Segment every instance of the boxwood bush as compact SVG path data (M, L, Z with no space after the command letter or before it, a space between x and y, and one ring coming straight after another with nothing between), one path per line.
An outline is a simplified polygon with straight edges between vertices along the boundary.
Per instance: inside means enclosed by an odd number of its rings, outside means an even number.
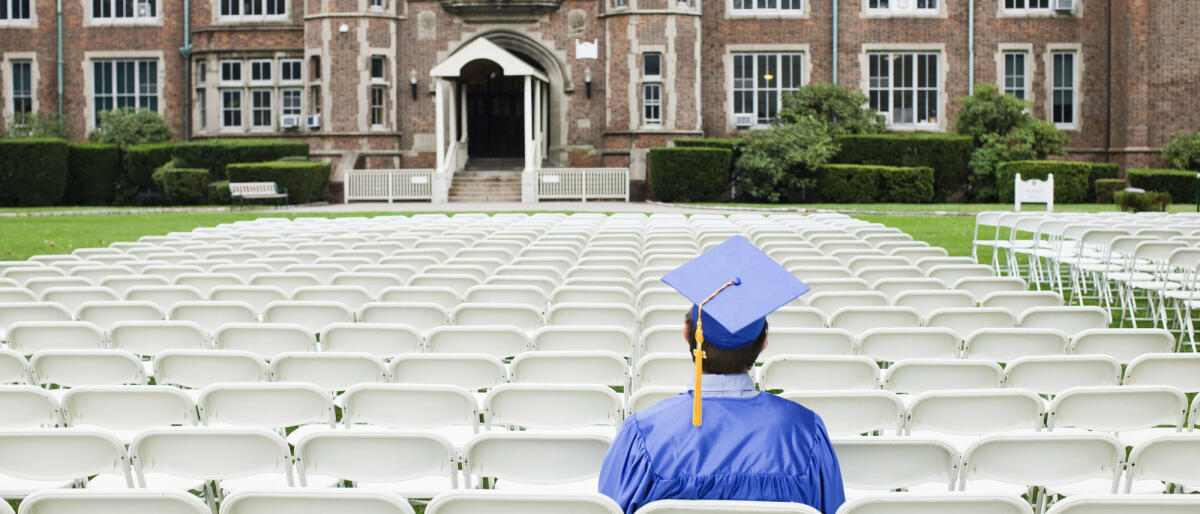
M1101 192L1096 186L1100 180L1109 180L1118 179L1120 175L1120 169L1117 164L1105 163L1093 163L1089 183L1094 186L1089 190L1088 201L1094 201L1098 203L1111 203L1111 189L1108 193L1108 200L1102 200L1100 197Z
M207 199L209 171L204 169L178 168L167 166L157 173L161 174L162 189L168 202L173 205L191 205L203 203Z
M126 148L124 158L124 169L117 183L116 200L118 204L130 204L138 201L138 192L153 189L155 185L153 175L156 170L171 160L177 143L153 143L155 144L133 145Z
M1148 191L1144 193L1120 191L1114 193L1114 200L1119 209L1123 211L1134 212L1153 211L1162 212L1166 211L1167 206L1171 203L1171 196L1168 192Z
M278 187L287 189L289 196L289 203L295 204L327 201L329 197L330 177L330 164L325 162L287 162L273 161L271 162L243 163L229 164L227 168L230 182L275 182Z
M670 202L718 202L726 199L730 182L732 151L724 148L698 147L683 147L681 148L651 148L649 152L648 167L652 197L659 201Z
M68 174L68 146L66 141L59 139L30 139L0 139L0 205L11 206L42 206L59 204L63 200Z
M871 165L829 164L818 167L816 171L815 201L829 203L927 203L934 200L935 171L929 167L899 167Z
M857 134L837 136L834 140L842 147L832 162L844 164L870 164L909 167L929 167L934 169L935 199L942 201L963 199L966 195L969 173L968 164L974 147L971 136L937 134Z
M309 156L309 143L299 141L252 139L213 139L180 144L174 154L180 167L189 168L202 168L210 170L211 181L229 180L226 169L227 165L234 163L251 163L273 161L286 156Z
M996 171L999 201L1003 203L1011 203L1014 199L1014 187L1015 175L1019 173L1023 180L1036 179L1046 179L1050 174L1054 174L1054 199L1057 204L1081 203L1087 200L1091 186L1090 178L1092 174L1093 163L1062 161L1011 161L998 164Z
M1114 200L1114 193L1123 190L1127 185L1125 179L1114 178L1112 179L1100 179L1095 181L1094 185L1094 189L1096 193L1096 203L1111 204Z
M1195 201L1197 175L1196 171L1168 169L1129 169L1126 174L1131 186L1149 191L1159 191L1169 193L1173 202L1178 203L1190 203Z
M114 144L70 143L68 147L68 173L63 203L69 205L109 205L113 203L117 183L123 171L122 153L119 146Z
M207 187L208 189L207 199L214 204L225 205L232 203L229 187L229 181L218 181L209 183Z

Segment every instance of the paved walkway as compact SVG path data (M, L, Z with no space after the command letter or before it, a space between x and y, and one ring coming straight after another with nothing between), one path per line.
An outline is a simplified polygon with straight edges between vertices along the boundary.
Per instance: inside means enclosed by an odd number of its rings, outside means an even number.
M358 202L347 204L330 204L293 207L288 210L295 212L317 212L340 213L365 212L519 212L529 211L569 212L634 212L657 213L712 213L725 214L743 212L798 212L793 208L733 208L698 206L683 206L654 202L591 201L593 202L550 202L530 203L510 202L433 204L426 202L400 202L391 204L378 202Z

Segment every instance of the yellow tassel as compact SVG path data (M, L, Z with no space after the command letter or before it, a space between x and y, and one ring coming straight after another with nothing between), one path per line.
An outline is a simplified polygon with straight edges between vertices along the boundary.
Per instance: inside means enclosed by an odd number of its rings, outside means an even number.
M740 284L740 279L729 281L699 304L697 310L695 338L696 340L696 347L693 351L694 361L694 382L693 425L699 427L702 422L701 402L702 378L702 362L705 356L702 347L704 341L702 325L702 310L704 305L727 287Z

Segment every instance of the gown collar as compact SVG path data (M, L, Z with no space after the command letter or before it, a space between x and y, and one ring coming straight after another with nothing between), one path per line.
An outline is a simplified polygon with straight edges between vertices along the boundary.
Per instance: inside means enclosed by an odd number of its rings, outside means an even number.
M701 380L703 396L709 398L748 398L758 395L753 379L748 374L742 373L740 374L703 374Z

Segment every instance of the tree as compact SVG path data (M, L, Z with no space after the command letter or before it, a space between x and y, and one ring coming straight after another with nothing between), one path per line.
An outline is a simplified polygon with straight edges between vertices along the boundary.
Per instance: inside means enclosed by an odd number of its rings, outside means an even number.
M21 113L16 115L7 127L5 133L9 138L52 138L67 139L67 134L66 124L64 120L39 114Z
M134 145L165 142L171 139L173 133L161 115L154 111L142 108L137 109L127 108L100 112L100 128L89 135L89 139L98 142L118 145L124 148Z
M886 127L884 117L872 109L863 107L868 103L867 97L856 91L829 83L818 83L799 88L796 92L783 95L782 104L777 116L778 123L785 125L799 122L810 117L825 123L832 135L882 133Z
M1181 134L1168 142L1163 151L1163 157L1173 166L1178 169L1200 171L1200 132L1188 134Z
M1051 123L1034 118L1029 112L1031 104L1014 96L1001 93L997 86L990 84L977 84L973 95L960 100L962 106L955 123L956 133L972 136L976 148L972 154L970 160L972 194L976 201L994 201L999 193L995 177L995 167L1001 162L1017 160L1043 159L1050 155L1064 155L1063 148L1068 139L1065 133L1058 129Z
M767 130L751 132L744 140L741 155L735 165L736 180L743 194L756 201L773 202L803 200L804 190L813 185L813 179L805 177L816 167L827 163L839 150L828 124L811 116L790 119L787 123L780 123Z

